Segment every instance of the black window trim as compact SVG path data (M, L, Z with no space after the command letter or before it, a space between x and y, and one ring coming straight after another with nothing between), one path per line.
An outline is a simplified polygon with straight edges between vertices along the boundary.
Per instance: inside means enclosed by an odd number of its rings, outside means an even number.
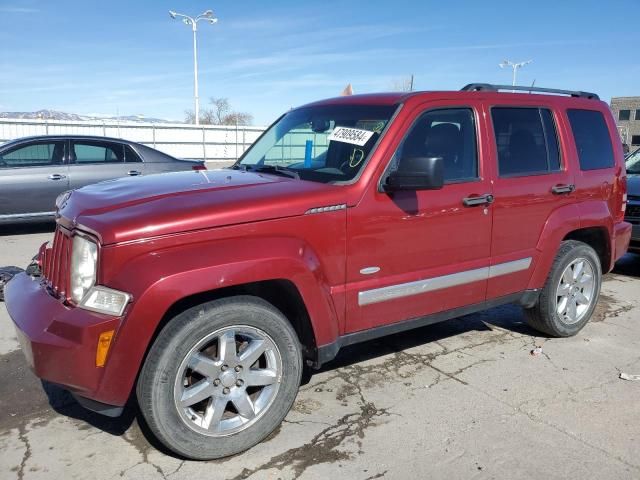
M468 104L439 106L423 110L418 113L404 133L400 141L389 158L383 172L378 181L378 192L384 193L384 182L390 172L392 161L409 134L423 115L434 111L455 109L459 110L464 109L471 110L473 118L476 144L476 176L474 177L446 180L444 182L444 186L466 183L473 183L480 182L484 180L482 173L481 150L479 128L480 124L479 119L479 113L477 108ZM417 106L418 110L425 104Z
M126 143L123 142L122 145L123 145L124 153L124 163L144 163L144 160L142 155L135 149L133 145ZM131 150L137 156L139 160L135 161L128 161L127 158L127 148Z
M61 167L69 165L69 152L67 139L53 139L34 139L18 143L8 150L5 154L11 153L19 149L35 145L53 143L61 142L63 145L63 155L61 163L57 164L53 163L46 165L11 166L7 165L0 165L0 169L5 170L25 168L46 168Z
M635 110L635 121L640 120L640 108L639 108Z
M555 109L547 105L540 105L500 104L493 104L489 106L489 115L491 122L495 151L495 161L497 178L518 178L530 176L535 176L550 175L565 172L566 168L562 147L558 131L558 117ZM534 109L538 110L545 142L545 147L547 154L547 170L541 170L532 172L508 174L504 175L500 174L498 152L497 137L492 112L494 108ZM541 108L550 111L555 132L556 143L558 147L559 165L559 169L551 169L549 162L549 155L546 129L540 112Z

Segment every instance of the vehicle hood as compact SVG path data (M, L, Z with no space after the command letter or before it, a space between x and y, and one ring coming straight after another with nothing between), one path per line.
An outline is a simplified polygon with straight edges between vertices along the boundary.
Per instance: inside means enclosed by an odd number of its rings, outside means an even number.
M343 203L344 191L342 187L260 173L223 169L225 170L187 171L118 179L87 186L74 191L58 210L59 222L70 227L78 226L97 235L103 245L193 230L301 215L313 207Z
M640 196L640 174L627 174L627 189L628 195Z

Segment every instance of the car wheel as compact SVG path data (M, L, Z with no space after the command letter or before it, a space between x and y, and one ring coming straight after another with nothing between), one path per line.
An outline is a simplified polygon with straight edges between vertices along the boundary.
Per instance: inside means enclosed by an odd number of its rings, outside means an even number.
M557 254L548 277L535 306L525 310L525 317L528 324L534 329L554 337L566 337L576 335L589 320L596 306L600 292L602 277L602 271L599 258L593 248L582 242L570 240L563 241Z
M291 325L281 312L270 304L256 297L239 296L213 301L191 308L171 319L159 334L147 356L137 384L137 396L141 411L151 431L167 448L186 458L203 460L220 458L241 452L260 442L276 429L291 408L299 387L303 365L299 340Z

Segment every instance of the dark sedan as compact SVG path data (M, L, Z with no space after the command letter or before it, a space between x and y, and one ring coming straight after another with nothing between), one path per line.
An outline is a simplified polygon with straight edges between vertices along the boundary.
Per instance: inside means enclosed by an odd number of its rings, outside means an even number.
M629 252L640 253L640 149L638 149L626 159L628 194L628 200L625 219L633 225L632 238L629 248Z
M0 145L0 224L49 219L54 217L56 197L65 191L79 188L86 185L120 177L185 170L205 169L204 162L177 159L147 146L113 137L66 136L43 136L22 138Z

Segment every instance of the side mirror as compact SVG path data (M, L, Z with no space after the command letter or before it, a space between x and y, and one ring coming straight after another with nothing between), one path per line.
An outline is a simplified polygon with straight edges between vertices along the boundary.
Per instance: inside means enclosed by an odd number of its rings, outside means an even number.
M440 189L444 186L444 166L442 157L406 157L401 160L399 168L388 175L383 186L384 190L388 192L399 191L408 191Z

